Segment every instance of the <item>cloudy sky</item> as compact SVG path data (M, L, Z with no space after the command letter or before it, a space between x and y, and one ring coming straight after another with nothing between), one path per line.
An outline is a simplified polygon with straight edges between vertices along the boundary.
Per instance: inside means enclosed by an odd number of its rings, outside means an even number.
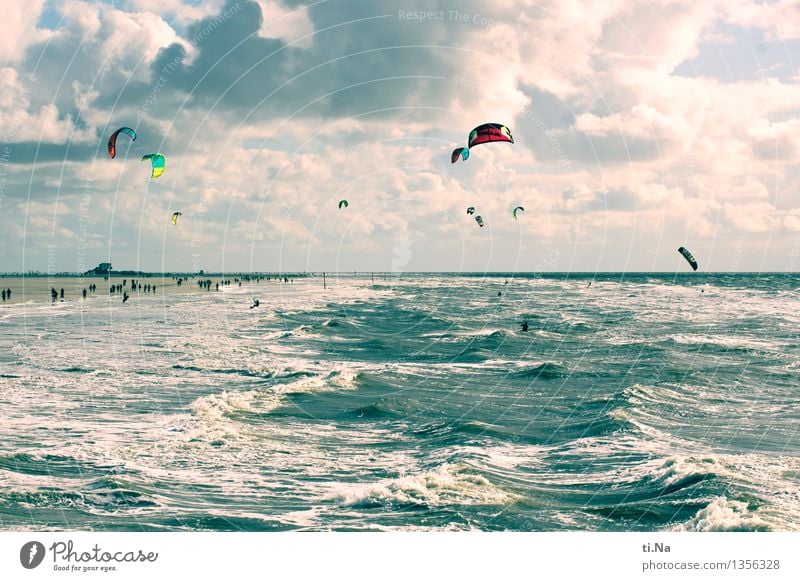
M79 271L111 259L116 269L170 270L581 271L686 271L677 247L689 246L706 271L800 270L800 4L795 0L536 0L399 0L283 0L5 0L0 31L0 189L0 271ZM508 124L517 142L476 147L467 162L450 163L449 154L482 121ZM116 160L108 159L105 140L119 126L132 126L140 136L134 143L121 136ZM142 156L155 151L167 156L167 172L154 181ZM486 222L482 230L464 211L474 205ZM510 214L517 204L526 207L518 222ZM184 213L177 227L168 220L174 210ZM339 199L349 199L347 210L337 210Z

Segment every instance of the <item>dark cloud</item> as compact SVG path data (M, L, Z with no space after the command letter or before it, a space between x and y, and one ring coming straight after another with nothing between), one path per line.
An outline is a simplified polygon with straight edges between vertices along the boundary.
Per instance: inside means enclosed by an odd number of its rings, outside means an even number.
M446 22L417 22L398 17L398 10L368 2L327 2L309 8L309 16L316 31L311 46L306 48L259 35L263 20L259 4L246 0L229 0L219 13L201 20L187 29L186 38L197 50L190 61L177 44L163 49L151 66L152 83L135 82L121 87L119 91L103 95L95 102L99 106L108 106L115 102L126 107L141 108L161 78L157 105L152 108L152 114L165 114L168 104L186 100L189 107L207 110L212 107L224 111L253 112L253 120L291 114L305 107L301 116L347 116L375 110L417 105L446 107L457 88L450 80L454 71L462 67L464 55L452 48L463 45L463 36L471 31ZM434 10L429 3L411 2L404 10ZM428 47L441 41L442 48Z
M7 145L10 151L5 157L8 164L24 164L58 162L82 162L94 159L97 155L99 150L97 145L55 144L31 142L19 142Z

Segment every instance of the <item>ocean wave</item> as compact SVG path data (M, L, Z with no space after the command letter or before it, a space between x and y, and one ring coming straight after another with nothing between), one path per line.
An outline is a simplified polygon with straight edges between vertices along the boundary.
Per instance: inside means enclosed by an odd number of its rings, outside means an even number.
M689 521L674 526L671 530L676 531L707 532L744 532L771 531L775 529L758 514L749 507L747 503L728 499L724 497L719 497L702 509Z
M700 335L677 334L666 337L666 340L680 345L706 347L707 346L716 347L726 351L739 351L743 352L756 351L781 351L785 345L779 342L756 339L744 336Z
M428 408L420 402L414 399L397 397L383 397L375 403L352 410L351 414L357 418L370 419L405 417L411 414L427 410Z
M193 401L189 406L194 423L188 426L178 424L173 426L174 431L183 432L190 441L209 441L214 445L223 445L225 441L237 438L248 425L247 416L265 416L285 403L285 396L291 394L356 389L358 385L359 372L353 369L343 367L328 370L321 375L307 375L305 371L300 378L284 384L275 384L263 389L224 392L202 396Z
M525 367L519 370L509 373L509 377L528 379L556 379L568 377L570 373L567 366L560 362L544 362L537 365Z
M424 509L433 507L467 505L495 505L502 506L514 501L515 497L492 484L488 479L463 464L445 464L434 470L414 475L385 480L374 483L338 483L324 498L350 507L362 509Z

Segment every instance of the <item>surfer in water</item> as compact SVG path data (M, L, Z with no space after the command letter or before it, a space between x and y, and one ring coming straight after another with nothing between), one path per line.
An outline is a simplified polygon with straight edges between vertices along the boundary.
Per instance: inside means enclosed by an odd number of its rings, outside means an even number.
M529 326L527 321L523 321L525 322L521 323L521 331L523 332L527 332L529 327Z
M124 292L123 297L123 298L122 302L125 303L129 298L129 296L127 292Z
M253 303L250 307L250 309L252 309L260 306L260 303L258 299L254 299L253 302Z

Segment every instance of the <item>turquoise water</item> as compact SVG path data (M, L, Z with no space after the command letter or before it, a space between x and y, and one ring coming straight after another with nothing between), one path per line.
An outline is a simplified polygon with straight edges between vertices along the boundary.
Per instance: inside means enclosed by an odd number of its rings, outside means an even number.
M136 296L125 305L104 295L52 305L37 302L0 306L0 529L187 530L512 530L517 531L800 530L800 275L511 275L480 276L419 274L387 278L329 278L327 291L317 279L184 294ZM261 299L260 308L248 309L253 296Z

